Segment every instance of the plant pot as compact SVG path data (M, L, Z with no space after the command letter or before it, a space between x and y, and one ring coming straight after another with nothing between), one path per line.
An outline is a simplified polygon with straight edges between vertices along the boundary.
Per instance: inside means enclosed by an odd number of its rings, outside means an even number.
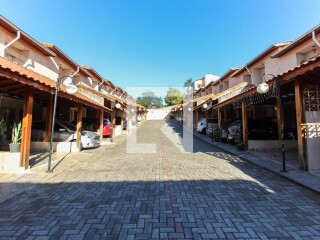
M237 150L240 150L241 151L245 150L245 145L243 144L238 144L237 146Z
M5 134L0 134L0 142L3 142L7 140L7 135Z
M18 152L20 152L20 142L19 144L15 144L11 143L10 145L9 143L10 151L11 153Z
M227 143L227 138L221 138L221 142L223 143Z

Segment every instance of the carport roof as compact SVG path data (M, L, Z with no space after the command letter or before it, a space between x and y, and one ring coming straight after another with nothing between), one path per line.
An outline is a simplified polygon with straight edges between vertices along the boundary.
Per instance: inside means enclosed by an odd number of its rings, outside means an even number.
M282 73L266 81L270 84L274 84L273 83L277 77L280 77L281 85L285 84L300 76L302 76L311 73L311 72L320 70L320 56L315 57L309 60L309 61L297 66ZM232 102L243 98L256 93L256 86L252 85L252 87L251 87L237 95L221 103L216 104L214 107L220 107L224 105L229 104Z
M8 78L26 85L28 85L38 89L52 93L52 90L56 88L56 81L55 81L44 76L31 70L19 65L4 58L0 56L0 78ZM65 98L85 104L103 110L110 111L110 109L104 106L99 104L87 97L79 93L73 94L75 95L70 95L66 93L66 89L64 85L61 85L59 95Z

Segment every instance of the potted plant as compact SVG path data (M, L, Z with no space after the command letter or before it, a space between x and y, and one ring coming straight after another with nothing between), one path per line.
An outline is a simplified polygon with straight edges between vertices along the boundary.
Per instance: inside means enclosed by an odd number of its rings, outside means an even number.
M0 142L6 141L7 139L6 130L7 132L7 125L4 119L2 117L0 120Z
M245 150L245 145L241 139L236 139L235 142L237 149L237 150L241 150L241 151Z
M20 152L20 144L22 131L21 126L21 122L17 123L19 124L14 123L12 130L12 142L13 143L9 144L10 148L10 152Z
M222 127L221 131L221 135L220 140L222 143L227 143L228 131L227 129L223 129Z
M213 132L213 137L216 142L219 142L220 140L220 132L221 132L219 128L215 128Z

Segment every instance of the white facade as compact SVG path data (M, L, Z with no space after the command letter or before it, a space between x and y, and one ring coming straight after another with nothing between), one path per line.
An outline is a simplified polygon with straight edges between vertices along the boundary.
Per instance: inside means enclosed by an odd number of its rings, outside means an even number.
M11 45L5 49L5 46L18 36L10 32L2 27L0 27L0 57L3 57L24 67L42 75L55 81L57 80L59 72L58 66L55 63L52 56L46 55L35 48L29 44L25 43L21 38L16 41Z

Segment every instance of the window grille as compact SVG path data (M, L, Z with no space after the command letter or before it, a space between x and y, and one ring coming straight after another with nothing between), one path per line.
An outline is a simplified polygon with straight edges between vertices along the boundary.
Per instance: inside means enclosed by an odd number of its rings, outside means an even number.
M319 100L320 94L320 86L314 85L306 85L304 89L304 95L305 107L305 111L320 111L320 98Z

